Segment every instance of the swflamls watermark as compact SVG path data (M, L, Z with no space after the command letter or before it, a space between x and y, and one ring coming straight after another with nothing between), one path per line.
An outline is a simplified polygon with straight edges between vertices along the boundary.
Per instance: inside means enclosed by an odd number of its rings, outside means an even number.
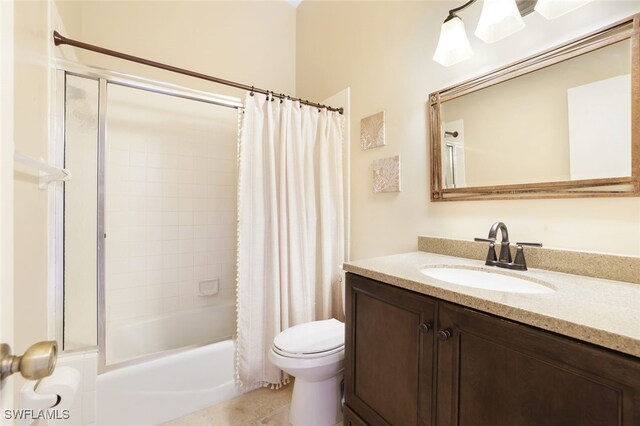
M64 409L65 410L51 409L42 410L24 409L20 409L10 410L4 410L4 419L7 420L66 420L70 419L70 410Z

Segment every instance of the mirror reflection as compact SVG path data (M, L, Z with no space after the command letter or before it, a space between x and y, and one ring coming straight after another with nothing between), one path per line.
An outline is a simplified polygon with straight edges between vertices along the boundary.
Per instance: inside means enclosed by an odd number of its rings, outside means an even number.
M631 41L627 39L492 86L451 99L441 104L441 153L442 187L457 188L582 180L631 176Z

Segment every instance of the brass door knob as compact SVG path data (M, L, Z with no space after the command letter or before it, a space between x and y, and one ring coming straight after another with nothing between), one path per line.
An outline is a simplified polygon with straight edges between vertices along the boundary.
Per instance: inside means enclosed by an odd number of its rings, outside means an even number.
M37 380L49 376L53 373L57 359L57 341L44 341L35 344L28 348L22 356L16 356L12 355L10 346L6 344L0 344L0 380L4 380L7 377L19 371L25 379L32 380Z

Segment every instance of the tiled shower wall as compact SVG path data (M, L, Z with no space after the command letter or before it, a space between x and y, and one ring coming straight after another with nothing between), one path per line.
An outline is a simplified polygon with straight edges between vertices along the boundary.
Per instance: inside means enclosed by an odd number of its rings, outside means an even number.
M159 315L210 305L232 302L235 296L236 220L236 163L237 113L234 109L117 86L110 85L108 92L106 181L106 300L107 328L116 321L136 321ZM219 279L218 295L204 296L199 294L199 282Z

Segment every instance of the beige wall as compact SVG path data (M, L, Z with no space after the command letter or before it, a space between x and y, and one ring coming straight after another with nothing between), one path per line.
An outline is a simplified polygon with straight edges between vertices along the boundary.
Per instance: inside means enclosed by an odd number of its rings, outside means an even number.
M77 7L73 8L68 4L60 11L68 31L68 37L149 59L278 92L290 94L295 91L295 50L296 10L284 1L128 1L86 1L65 3L75 3ZM244 91L171 73L76 49L81 61L85 63L186 85L217 93L243 97Z
M13 46L13 2L0 2L0 342L14 346L13 313L14 309L13 302L13 209L13 153L14 149L13 134ZM0 411L14 408L13 399L13 378L9 377L0 382Z
M21 353L29 346L39 340L47 340L47 325L48 241L48 191L40 191L37 186L37 171L17 164L14 174L14 306L15 352ZM49 90L48 55L48 4L44 2L16 1L15 8L14 131L15 150L36 158L48 158L49 114L48 106Z
M14 168L14 223L13 227L14 237L14 302L13 317L15 344L12 348L15 354L21 354L31 345L39 341L48 339L48 265L48 192L38 190L37 181L38 172L18 164ZM15 150L35 158L48 158L49 114L49 88L48 55L49 8L46 2L17 1L14 5L14 52L15 56L13 96ZM14 388L17 393L25 380L17 376L14 381Z
M57 26L57 30L63 34L69 36L81 34L82 28L82 18L83 2L79 1L57 0L53 0L53 3L61 21L61 25Z
M481 7L477 4L462 12L475 56L466 62L445 69L432 60L441 24L453 2L336 2L304 1L298 9L297 24L297 95L311 99L321 99L347 86L351 86L351 201L352 259L415 250L417 234L466 239L486 235L491 224L499 219L509 226L513 240L543 242L545 246L623 254L640 255L640 198L454 202L444 203L429 203L426 101L429 93L535 53L640 11L639 2L594 2L564 17L549 22L536 13L525 17L527 29L495 44L486 45L472 35L478 20ZM372 194L371 165L373 160L398 154L401 158L402 188L400 193ZM386 112L386 147L365 151L359 149L359 119L382 110Z

